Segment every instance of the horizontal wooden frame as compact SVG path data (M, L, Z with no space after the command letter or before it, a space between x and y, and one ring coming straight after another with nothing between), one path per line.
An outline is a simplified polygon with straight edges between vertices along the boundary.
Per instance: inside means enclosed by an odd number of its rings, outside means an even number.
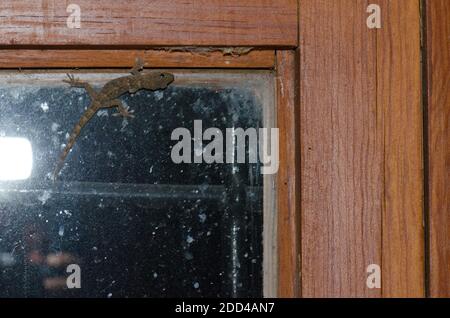
M92 49L84 50L62 49L58 50L6 49L0 51L0 68L108 68L131 67L134 63L136 57L141 57L144 61L146 67L151 68L237 68L260 69L270 69L274 68L275 60L275 52L272 50L254 50L240 54L237 52L230 52L219 49L213 51L207 50L197 50L193 49L189 51L163 50L96 50Z
M73 2L67 1L33 0L2 0L0 14L0 46L173 46L233 46L296 47L298 42L297 13L297 0L173 0L169 1L163 0L148 1L144 0L106 1L78 0L74 2L80 9L80 28L69 28L68 16L75 13L67 6Z

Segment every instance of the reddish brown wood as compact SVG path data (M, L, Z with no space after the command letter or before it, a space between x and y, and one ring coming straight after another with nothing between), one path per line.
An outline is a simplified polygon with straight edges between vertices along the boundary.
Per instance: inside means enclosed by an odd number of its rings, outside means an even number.
M423 173L420 56L420 13L418 0L405 1L379 0L383 16L381 29L368 29L366 25L368 1L337 0L332 1L300 0L300 92L301 96L302 264L302 290L304 296L351 296L424 297ZM366 266L373 263L382 266L382 290L369 290L366 285Z
M295 85L296 69L296 60L295 51L277 51L277 119L279 130L279 160L280 164L278 172L277 186L278 214L278 297L299 297L301 292L300 273L300 208L299 141L299 131L298 118L299 110L297 100L297 93Z
M424 297L425 275L424 256L423 203L423 141L421 92L420 49L420 15L419 0L398 1L390 0L379 1L382 12L382 28L377 31L377 93L378 109L383 111L384 133L384 195L382 232L383 236L382 253L383 297Z
M300 0L300 65L294 66L290 52L279 53L278 71L289 79L294 77L290 67L300 69L300 103L296 117L290 80L278 78L280 139L279 208L279 294L287 296L360 296L423 296L424 288L422 135L420 100L419 0L380 0L383 16L381 30L368 30L366 24L368 0ZM297 47L297 1L182 0L149 2L142 0L99 3L82 0L76 1L82 8L82 29L66 28L66 2L46 1L3 0L0 4L0 46L9 49L19 46L44 47L63 50L44 51L48 59L46 65L38 51L22 51L0 50L0 67L129 67L135 61L131 52L142 54L151 67L228 67L222 52L208 53L209 57L185 52L145 51L136 49L151 46L234 46ZM429 90L430 200L431 267L430 278L432 295L448 295L449 258L448 171L448 79L448 6L444 0L433 0L435 4L428 3ZM232 67L273 68L273 54L255 51L232 60ZM383 290L368 290L366 284L367 264L382 264ZM301 192L296 177L295 152L290 152L288 146L297 143L294 129L301 129ZM295 201L301 193L301 245L297 242L299 221ZM300 264L302 268L302 288L298 290ZM302 247L301 264L294 258ZM68 50L75 46L93 51ZM114 50L121 47L135 50ZM97 51L101 47L109 49Z
M450 202L449 198L450 186L450 86L450 1L446 0L426 1L427 38L428 76L428 164L429 178L428 191L429 195L430 265L429 275L430 279L430 297L450 297Z
M66 45L89 46L189 46L193 45L212 46L265 46L297 47L297 0L291 0L163 0L93 1L89 0L65 1L37 0L1 0L0 5L0 45L62 46ZM67 27L67 6L71 3L77 3L81 9L81 29L72 29Z
M170 68L269 68L274 68L275 60L275 54L273 50L255 50L245 54L239 55L233 55L225 54L221 51L207 52L196 51L188 52L184 52L161 50L72 50L68 49L60 50L30 50L17 49L13 50L0 50L0 68L95 68L118 67L129 67L133 65L136 57L141 57L145 62L147 67Z
M366 269L369 264L381 264L381 214L383 194L383 128L376 99L376 35L365 24L368 1L356 1L340 0L334 1L300 0L300 116L301 138L301 202L302 296L307 297L380 297L380 289L368 289L366 285L367 274Z

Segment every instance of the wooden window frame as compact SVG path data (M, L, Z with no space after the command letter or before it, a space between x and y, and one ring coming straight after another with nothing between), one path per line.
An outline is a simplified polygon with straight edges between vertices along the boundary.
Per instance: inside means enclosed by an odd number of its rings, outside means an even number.
M250 0L242 4L240 0L217 1L172 1L168 10L167 1L155 1L151 9L140 12L140 8L146 1L132 0L134 7L129 4L111 4L112 8L104 8L105 3L95 5L85 0L77 1L83 12L81 30L68 29L65 23L67 15L65 4L49 7L47 1L7 1L10 16L17 16L0 26L0 32L6 32L0 38L0 69L128 68L133 66L136 57L142 57L147 68L202 69L224 69L271 70L276 73L276 86L274 90L277 102L275 113L280 131L280 163L278 175L274 180L278 184L275 196L278 200L277 225L276 253L265 258L263 266L276 275L264 282L264 296L296 297L300 295L299 244L298 154L298 139L293 138L298 132L296 124L297 116L288 115L296 110L295 73L296 57L294 49L297 45L297 0L268 1L264 6L260 1ZM134 20L138 20L144 32L129 32ZM104 10L109 12L108 19L117 22L110 25ZM274 248L266 247L266 252L272 253ZM166 25L162 30L161 22ZM245 26L241 21L246 19ZM166 28L173 30L167 33Z
M134 63L136 57L141 57L145 63L153 68L196 69L224 69L271 70L275 72L276 84L274 90L276 104L274 112L280 136L279 144L280 154L280 164L277 176L274 180L277 189L275 194L277 211L274 225L278 238L274 240L277 246L264 246L266 253L276 253L264 257L264 269L276 276L268 278L264 273L264 297L275 297L279 296L292 297L299 296L299 267L300 255L298 250L299 244L298 220L299 212L297 165L298 156L295 136L299 133L296 127L296 117L289 114L296 112L295 102L295 50L258 50L247 52L243 55L225 54L221 51L205 52L203 50L197 51L193 48L186 52L163 50L150 50L122 49L118 50L72 49L10 49L0 50L0 69L59 69L76 68L80 69L123 68L130 68Z
M130 0L126 4L77 0L83 12L81 29L67 29L66 2L15 0L2 0L7 17L0 25L0 68L123 68L132 66L135 56L141 56L150 68L168 68L270 69L276 71L277 120L280 131L280 165L277 177L278 223L278 286L272 286L272 295L283 297L364 297L424 297L427 290L426 245L423 221L426 217L424 194L423 106L421 56L421 7L425 1L429 16L438 13L433 9L446 0L404 0L378 0L382 13L382 29L369 30L366 25L368 0L325 1L309 0L156 0L148 7L145 0ZM435 209L448 207L448 202L432 196L436 191L443 191L445 184L440 176L445 175L445 152L438 152L429 158L430 171L434 179L430 185L431 207ZM432 244L432 263L442 274L431 276L433 295L448 295L448 290L437 278L448 278L444 268L448 262L440 246ZM365 284L366 268L371 262L382 266L382 290L368 290ZM428 68L430 82L429 105L436 108L438 96L448 96L436 86L444 75L438 78ZM448 242L449 236L439 211L432 211L431 231ZM449 139L436 133L445 127L445 123L429 134L431 144ZM448 114L448 109L429 113L429 120ZM430 32L427 42L431 48L439 45ZM429 60L440 65L441 57L433 55ZM428 32L436 25L428 19Z

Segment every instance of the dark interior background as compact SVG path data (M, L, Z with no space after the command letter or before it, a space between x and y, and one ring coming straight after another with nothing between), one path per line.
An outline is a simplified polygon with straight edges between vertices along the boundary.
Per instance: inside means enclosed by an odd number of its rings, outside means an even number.
M171 148L176 142L170 139L171 132L178 127L186 127L193 133L193 120L202 119L204 128L260 127L262 120L261 106L251 90L243 87L210 88L206 85L188 86L170 86L167 90L157 92L141 91L133 95L126 94L121 99L135 112L136 118L127 120L111 116L116 110L100 111L85 127L68 157L58 181L54 183L49 179L66 138L90 102L88 95L81 89L70 88L63 84L59 87L0 87L0 135L9 137L18 136L29 139L33 148L33 174L28 180L17 182L0 182L0 297L119 297L262 296L262 180L259 164L174 164L170 158ZM65 279L67 263L77 263L81 268L81 289L71 289L48 286L49 279ZM55 265L54 257L68 260Z

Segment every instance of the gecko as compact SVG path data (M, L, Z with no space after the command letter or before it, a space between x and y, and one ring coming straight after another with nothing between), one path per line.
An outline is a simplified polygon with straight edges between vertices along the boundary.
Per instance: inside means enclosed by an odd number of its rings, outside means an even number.
M68 79L62 81L68 83L71 87L84 88L92 101L89 106L73 129L66 145L60 156L59 160L53 174L53 180L56 181L58 175L64 165L65 160L75 143L83 128L100 109L117 107L118 111L112 116L122 116L125 118L134 118L133 111L128 109L119 98L121 96L126 93L135 93L140 90L161 90L165 88L174 81L174 74L163 72L153 72L143 73L144 63L139 57L134 66L130 71L131 75L118 78L111 80L105 84L101 90L97 92L93 88L88 82L82 81L67 73Z

